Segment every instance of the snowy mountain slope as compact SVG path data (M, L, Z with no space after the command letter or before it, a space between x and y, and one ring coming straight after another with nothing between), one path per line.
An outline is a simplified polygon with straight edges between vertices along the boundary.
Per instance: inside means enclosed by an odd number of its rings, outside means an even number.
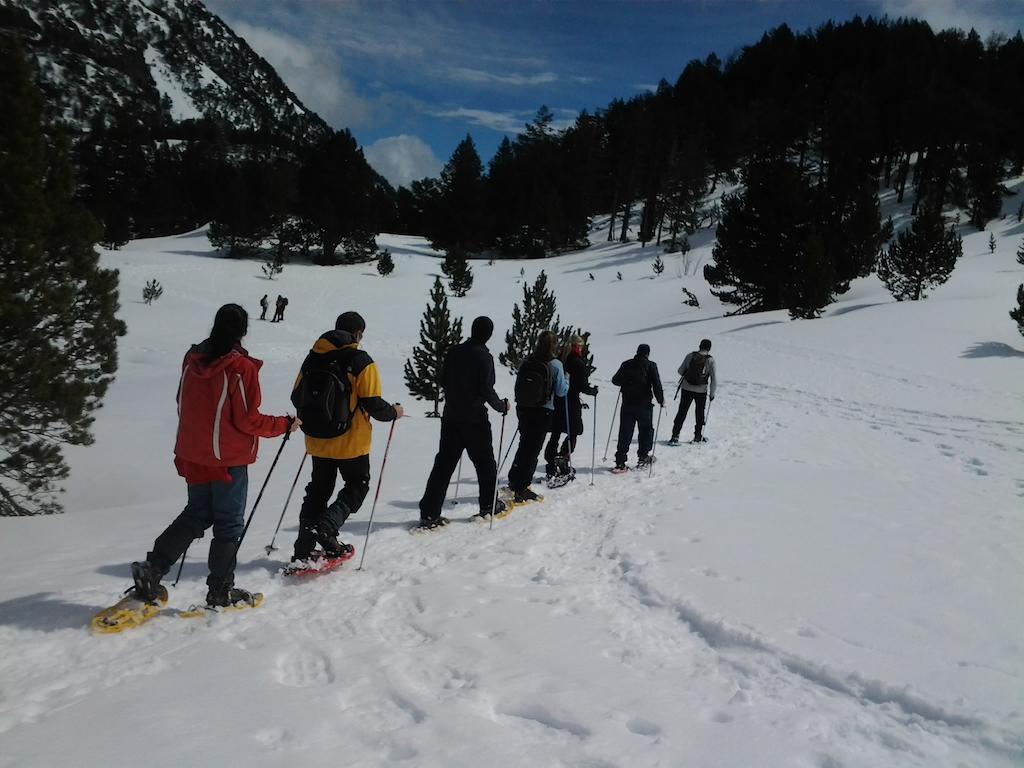
M753 766L1009 766L1024 763L1024 653L1018 591L1024 572L1024 397L1018 387L1024 347L1006 314L1024 272L1012 257L1024 233L1014 218L995 223L998 251L988 254L988 233L964 233L964 256L951 281L925 302L896 304L874 278L862 280L819 321L790 322L784 312L726 318L701 278L668 256L666 274L652 278L653 249L595 239L592 249L542 262L479 263L472 293L449 303L468 320L484 311L496 318L495 355L521 290L518 271L548 270L562 320L590 329L597 366L597 471L590 487L591 420L578 452L579 480L487 529L464 520L476 510L472 467L466 464L450 528L429 538L407 535L436 445L438 424L403 392L401 376L438 263L416 238L381 237L395 256L396 273L382 279L367 265L326 269L291 264L278 281L265 281L256 263L212 259L203 232L135 243L103 259L121 270L125 320L121 368L96 424L97 445L73 450L64 517L4 520L0 611L0 766L109 765L109 746L157 765L350 765ZM386 397L407 404L411 417L397 423L363 572L347 569L299 586L277 576L296 530L297 493L272 557L264 555L302 452L287 444L242 550L238 582L268 594L264 608L196 623L163 616L137 632L96 639L84 629L89 616L127 585L128 569L183 504L183 488L171 465L177 368L188 344L203 337L219 304L240 299L255 314L263 292L291 298L284 324L253 323L246 345L263 360L264 411L283 413L295 371L311 341L344 309L357 308L369 321L365 345L381 367ZM710 412L706 446L658 447L654 475L610 476L601 460L615 396L608 378L641 341L649 344L671 392L680 359L704 336L711 338L724 382ZM180 608L204 596L206 539L194 546L171 604ZM280 443L268 441L250 475L251 505ZM362 552L370 500L342 534ZM144 282L156 276L165 295L150 308L137 301ZM388 430L377 425L372 463L376 483ZM707 261L712 244L696 239L690 262ZM700 311L681 304L684 284L701 297ZM499 392L511 394L512 377L499 371ZM659 439L666 438L674 409L665 411Z
M40 84L52 115L77 132L89 130L97 121L132 120L151 129L174 122L210 116L238 129L248 129L294 140L308 140L324 135L328 126L316 115L305 108L268 64L198 0L0 0L0 29L18 35L37 64Z

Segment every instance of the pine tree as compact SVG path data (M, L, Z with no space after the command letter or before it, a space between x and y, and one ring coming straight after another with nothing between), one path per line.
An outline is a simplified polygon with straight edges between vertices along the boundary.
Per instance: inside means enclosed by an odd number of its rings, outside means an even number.
M1017 323L1018 330L1024 337L1024 284L1022 284L1018 287L1017 298L1017 307L1009 313L1010 317Z
M823 239L817 232L811 231L793 256L788 266L791 271L791 278L784 286L782 292L783 301L792 319L812 319L820 316L821 309L832 301L832 287L835 281L835 276L833 262L825 256Z
M684 286L682 289L685 299L683 303L688 306L699 308L699 300L695 294Z
M1018 248L1016 256L1018 263L1024 266L1024 242L1023 240L1019 248Z
M394 262L389 250L385 249L378 258L377 265L377 271L382 276L387 276L391 274L394 269Z
M426 415L433 417L440 417L438 405L443 398L441 383L442 366L448 351L462 340L462 319L452 321L441 279L437 276L430 294L431 301L427 306L420 324L420 345L414 348L412 360L407 360L404 366L404 375L408 390L418 400L432 400L434 404L433 410Z
M117 339L127 330L118 317L118 272L100 268L94 245L101 233L96 223L73 198L74 187L66 140L44 136L42 99L34 84L30 67L11 39L0 36L0 101L6 108L0 127L0 287L0 359L8 362L0 367L0 515L24 515L62 511L54 496L55 486L69 474L62 455L62 444L90 445L92 413L98 406L117 369Z
M665 269L665 265L659 253L652 264L652 268L656 276L657 275L661 275Z
M911 227L900 232L895 241L879 261L878 274L897 301L926 299L926 290L945 283L953 272L957 260L962 254L962 243L953 226L946 230L939 210L923 210L915 219Z
M623 276L621 272L620 271L616 273L618 281L622 281L623 280Z
M153 301L159 299L162 295L163 289L160 283L155 278L147 282L143 290L143 300L146 305L151 305Z
M993 233L990 233L989 244L990 253L994 253L996 249L997 243Z
M454 296L463 297L469 292L473 283L473 273L467 259L457 251L449 250L441 267L442 271L449 279L449 288Z
M533 350L542 331L550 330L558 336L561 332L559 318L556 313L556 300L554 294L547 289L547 274L542 270L531 288L524 284L522 308L517 303L512 312L513 321L512 328L505 333L506 351L499 353L499 362L513 373L517 372L522 362Z
M281 252L276 249L266 258L262 268L263 273L271 280L276 276L282 273L284 268Z

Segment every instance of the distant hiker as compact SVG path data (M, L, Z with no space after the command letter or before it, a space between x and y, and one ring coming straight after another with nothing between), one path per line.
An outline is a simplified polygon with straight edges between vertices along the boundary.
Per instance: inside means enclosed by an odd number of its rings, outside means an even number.
M282 296L278 295L275 302L275 311L273 316L271 322L278 322L281 318L283 310L282 307Z
M338 541L337 536L346 519L360 508L369 489L372 428L370 417L379 421L393 421L405 414L401 406L390 404L381 397L381 385L377 367L369 355L358 347L365 330L365 321L357 312L348 311L338 316L334 329L321 335L305 359L294 385L291 399L303 421L306 451L312 458L312 474L300 512L299 531L294 547L293 560L306 560L313 556L315 544L320 544L324 554L336 557L354 552L353 546ZM329 504L339 473L344 484L335 501Z
M612 380L613 384L621 388L622 405L620 411L620 426L615 457L615 471L624 471L635 427L638 432L638 466L646 466L654 460L649 456L653 446L654 433L652 396L657 401L660 407L664 407L664 395L657 365L649 360L650 348L647 344L639 344L635 357L622 363Z
M432 529L450 522L440 514L448 484L462 454L466 451L475 468L478 482L479 517L490 517L498 471L493 449L491 428L485 404L502 414L509 412L509 402L500 398L495 391L495 372L493 359L486 345L493 332L493 323L489 317L481 316L473 320L470 338L450 350L445 359L440 377L445 399L441 423L440 442L423 496L420 501L420 528ZM497 514L505 509L505 504L497 499L493 512Z
M279 310L279 315L278 320L283 322L284 318L284 314L289 302L288 297L281 297L281 302Z
M568 461L571 452L575 451L576 443L584 428L582 414L584 406L580 397L581 393L592 396L598 394L598 387L590 385L588 364L583 355L584 337L574 334L569 341L569 349L564 361L564 370L569 382L569 389L566 398L555 398L552 419L551 434L545 449L546 473L548 479L573 473ZM560 449L558 444L561 435L569 432ZM568 406L569 430L566 423L566 404Z
M522 363L518 372L515 388L515 394L519 427L519 444L508 477L514 504L535 501L539 498L530 487L545 437L550 429L555 396L564 397L569 389L562 363L555 356L557 337L552 331L543 331L539 336L535 349Z
M255 605L255 595L233 586L236 549L243 529L247 490L247 466L257 460L258 437L275 437L297 428L301 422L288 416L269 416L259 413L261 394L258 375L262 362L251 357L239 342L247 334L248 315L240 305L227 303L218 310L208 339L192 347L184 358L177 396L179 415L174 464L187 484L188 502L184 509L155 542L145 561L132 563L135 595L150 602L156 599L160 581L193 540L213 525L213 538L209 548L208 605L220 607L237 604Z
M679 367L681 400L679 408L674 420L672 434L668 444L678 445L680 432L691 404L696 404L696 422L693 442L698 443L706 441L702 434L705 422L706 404L709 397L713 402L717 386L717 376L714 358L709 354L712 344L710 340L704 338L699 345L699 349L688 354Z
M265 294L260 301L261 310L260 320L266 320L266 314L269 306L268 295Z

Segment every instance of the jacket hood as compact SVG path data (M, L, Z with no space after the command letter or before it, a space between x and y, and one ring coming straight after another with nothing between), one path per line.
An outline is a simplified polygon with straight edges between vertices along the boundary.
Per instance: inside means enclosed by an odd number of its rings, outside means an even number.
M312 352L319 354L324 354L335 351L344 347L357 345L354 335L345 330L332 330L322 334L312 347Z
M203 378L211 378L220 374L242 357L247 358L255 364L258 370L263 362L250 357L247 352L241 345L237 345L226 354L218 358L210 359L208 349L209 339L192 347L186 355L185 362L191 374Z

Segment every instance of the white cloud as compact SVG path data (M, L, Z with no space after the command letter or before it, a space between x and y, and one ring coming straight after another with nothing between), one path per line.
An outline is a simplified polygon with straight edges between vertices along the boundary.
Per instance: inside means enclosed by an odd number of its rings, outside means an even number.
M413 181L428 177L437 177L443 165L429 145L417 136L403 134L398 136L383 138L364 148L364 156L373 168L391 183L393 187L407 186Z
M1014 35L1024 25L1024 9L1020 3L1009 3L1004 0L971 0L967 2L960 0L878 0L881 10L891 17L913 17L927 21L935 31L954 27L966 30L973 28L984 38L993 32Z
M543 72L532 75L526 75L518 73L512 73L500 75L477 69L462 67L450 67L448 71L449 75L453 80L478 83L498 84L519 86L524 85L536 85L556 82L559 78L554 72Z
M240 21L232 21L232 29L273 66L284 82L292 89L302 102L336 128L365 124L371 116L371 104L357 94L354 85L341 75L341 64L332 50L322 46L310 46L293 37Z
M527 124L532 121L537 112L529 111L495 111L460 107L456 109L441 110L429 112L432 116L453 119L463 120L469 123L503 133L516 134L522 133ZM553 109L553 113L562 115L562 118L555 118L551 124L551 129L558 131L570 127L575 121L577 113L573 110L563 109Z

